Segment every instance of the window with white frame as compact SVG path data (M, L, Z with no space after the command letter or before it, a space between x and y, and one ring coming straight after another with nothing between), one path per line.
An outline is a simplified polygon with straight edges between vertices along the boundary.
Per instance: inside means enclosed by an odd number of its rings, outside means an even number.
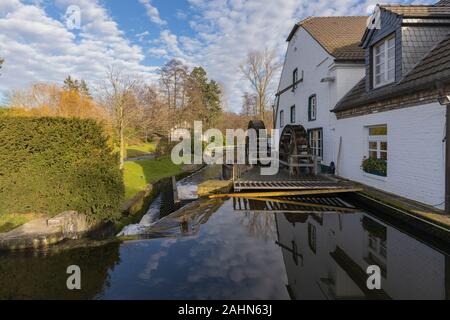
M368 141L368 154L370 159L377 159L387 161L388 159L388 147L387 136L388 130L386 125L380 126L368 127L369 132Z
M284 110L281 110L280 113L280 128L283 128L284 126Z
M395 81L395 37L391 37L373 46L373 86L376 88L390 83Z
M381 257L385 259L387 258L387 249L386 240L378 238L375 236L371 234L369 234L369 246L370 250L376 254L376 255Z
M323 130L321 129L314 129L308 131L309 144L313 155L319 157L323 159Z
M368 250L367 255L365 259L369 264L373 265L377 265L380 267L382 276L386 279L387 273L387 253L388 255L387 246L387 240L378 237L374 235L369 233L368 238Z

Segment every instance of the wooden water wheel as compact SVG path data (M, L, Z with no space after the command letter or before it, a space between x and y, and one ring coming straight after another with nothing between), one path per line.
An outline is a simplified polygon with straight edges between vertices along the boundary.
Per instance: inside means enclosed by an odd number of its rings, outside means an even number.
M292 155L293 156L306 155L310 154L310 150L309 145L307 131L303 126L299 125L287 125L284 129L280 137L280 142L279 149L280 153L279 156L280 160L280 164L287 166ZM293 169L293 174L298 174L300 170L297 167Z

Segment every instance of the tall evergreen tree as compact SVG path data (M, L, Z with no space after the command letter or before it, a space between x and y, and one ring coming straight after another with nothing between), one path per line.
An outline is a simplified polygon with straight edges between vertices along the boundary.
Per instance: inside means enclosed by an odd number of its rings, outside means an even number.
M81 80L81 81L78 80L73 78L69 75L64 81L64 87L63 85L64 90L71 91L75 91L81 95L83 96L90 97L90 94L89 89L85 80Z
M206 103L209 116L209 123L211 126L214 125L219 115L223 112L221 102L222 91L219 85L216 81L212 80L208 84L206 94Z
M196 92L200 96L201 104L198 109L201 118L206 122L207 126L212 127L222 111L221 100L221 95L222 93L219 84L213 80L208 80L207 74L205 70L201 67L195 67L192 71L190 75L190 79L192 83L190 87L198 89L190 92L192 96L192 92Z
M79 91L79 85L78 80L74 79L69 75L64 81L64 89L68 91Z
M0 69L1 71L4 61L4 59L0 58ZM0 74L1 76L1 72Z

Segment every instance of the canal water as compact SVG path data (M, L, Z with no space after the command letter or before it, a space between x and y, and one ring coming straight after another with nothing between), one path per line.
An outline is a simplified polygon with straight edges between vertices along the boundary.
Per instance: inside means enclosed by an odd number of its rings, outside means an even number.
M261 212L261 206L242 208L237 200L198 200L167 216L154 218L157 214L154 205L151 219L147 218L131 240L106 244L97 243L68 250L53 249L37 253L0 254L0 299L244 299L450 299L450 260L449 253L393 223L382 219L377 213L361 212L349 214L327 213L283 213ZM68 291L66 285L66 268L72 264L81 267L81 291ZM381 271L381 290L372 291L367 288L367 266L378 265Z

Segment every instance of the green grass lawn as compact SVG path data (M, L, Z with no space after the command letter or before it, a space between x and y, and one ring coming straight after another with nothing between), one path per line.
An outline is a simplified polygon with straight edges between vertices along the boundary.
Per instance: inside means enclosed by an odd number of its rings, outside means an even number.
M138 157L149 154L154 153L156 149L156 143L144 143L146 144L139 145L135 145L127 146L127 157L129 158L133 158Z
M30 214L4 214L0 215L0 233L4 233L12 230L34 219L40 218L43 216L38 214L28 213Z
M162 178L173 176L182 173L182 167L172 163L170 157L156 158L158 159L135 161L125 163L124 171L125 193L126 200L130 199L145 188L150 183L156 181Z

